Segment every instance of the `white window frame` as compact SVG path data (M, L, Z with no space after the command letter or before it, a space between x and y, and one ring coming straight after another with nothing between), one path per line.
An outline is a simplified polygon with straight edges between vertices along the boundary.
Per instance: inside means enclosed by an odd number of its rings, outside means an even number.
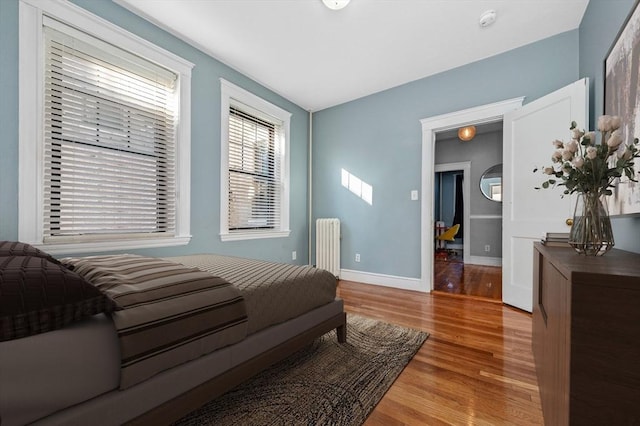
M19 169L19 221L18 236L21 241L30 243L53 254L145 248L184 245L190 241L190 120L191 71L193 64L161 48L110 23L67 1L57 0L19 0ZM178 74L179 113L176 134L176 235L151 238L122 238L86 242L44 243L44 203L43 199L44 187L44 49L43 16L47 16L158 64Z
M288 237L290 235L289 222L290 172L290 129L291 113L221 78L221 183L220 206L220 236L222 241L231 241L270 238ZM241 103L276 119L282 122L282 134L284 140L280 141L284 149L280 159L281 175L280 190L281 215L279 229L230 231L228 222L229 206L229 165L228 161L229 153L229 110L234 101Z

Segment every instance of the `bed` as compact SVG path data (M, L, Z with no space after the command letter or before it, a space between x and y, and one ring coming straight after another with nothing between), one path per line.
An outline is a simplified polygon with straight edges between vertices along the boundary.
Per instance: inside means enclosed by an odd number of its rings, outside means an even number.
M329 272L316 268L208 254L181 256L160 259L134 255L93 256L58 260L28 245L15 242L0 242L0 423L4 425L37 424L91 425L136 424L168 424L228 390L321 335L335 329L340 342L346 339L346 318L341 300L336 297L336 278ZM36 309L15 309L15 305L34 305L40 303ZM52 290L62 288L65 297L57 297ZM43 293L52 306L42 306Z

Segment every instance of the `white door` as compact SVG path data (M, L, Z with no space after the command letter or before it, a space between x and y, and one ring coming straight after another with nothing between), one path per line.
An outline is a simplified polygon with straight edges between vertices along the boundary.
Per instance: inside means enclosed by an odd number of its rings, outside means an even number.
M551 156L554 150L552 141L558 139L568 142L571 136L569 128L572 121L576 121L579 128L588 128L588 79L583 79L504 115L503 128L504 133L503 156L503 302L529 312L532 307L533 242L538 241L547 232L570 232L565 220L572 216L573 203L571 197L562 197L563 187L535 190L546 178L539 172L533 173L534 169L551 164Z

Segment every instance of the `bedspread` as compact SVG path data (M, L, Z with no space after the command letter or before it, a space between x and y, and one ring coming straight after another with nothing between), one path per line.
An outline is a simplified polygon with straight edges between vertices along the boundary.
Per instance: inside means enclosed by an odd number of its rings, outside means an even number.
M212 254L199 254L171 257L166 259L192 267L196 267L228 281L240 290L246 302L248 318L248 334L253 333L269 326L283 322L323 305L331 302L336 298L337 281L334 275L325 270L312 267Z
M142 381L163 370L196 358L217 349L238 342L247 336L247 316L245 302L239 290L223 279L206 272L163 259L124 254L75 258L66 258L62 261L109 296L118 306L112 316L121 346L121 373L120 388L124 389Z

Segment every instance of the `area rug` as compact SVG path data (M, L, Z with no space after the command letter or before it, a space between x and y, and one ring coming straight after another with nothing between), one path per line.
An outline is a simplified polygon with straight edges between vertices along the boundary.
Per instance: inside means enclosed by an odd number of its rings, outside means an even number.
M354 315L348 315L347 344L338 344L335 332L326 334L290 357L181 419L175 424L180 426L211 425L222 426L237 425L361 425L427 338L429 333L410 329Z

